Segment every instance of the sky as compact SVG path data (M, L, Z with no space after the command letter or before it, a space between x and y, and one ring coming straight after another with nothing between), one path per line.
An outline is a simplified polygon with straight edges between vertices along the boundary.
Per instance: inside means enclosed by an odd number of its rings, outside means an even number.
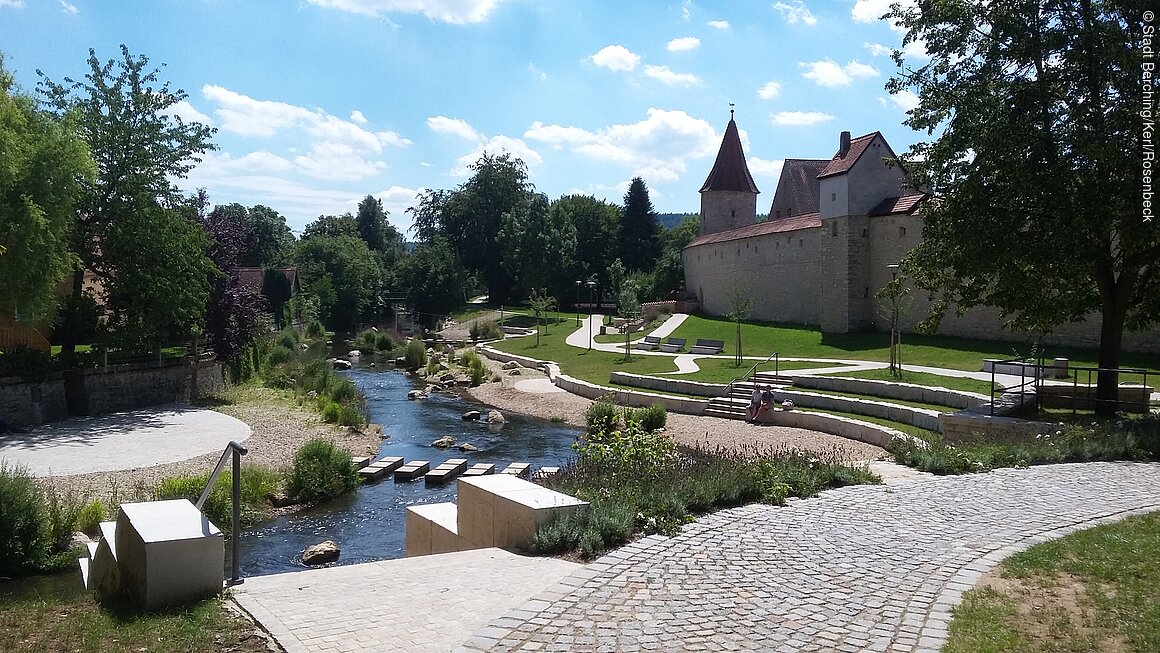
M85 76L90 47L102 61L118 57L121 43L161 68L161 78L189 95L176 109L181 117L214 126L216 146L179 186L190 192L205 187L213 204L267 205L285 216L295 234L320 215L352 212L367 193L381 199L394 225L405 232L412 223L406 211L423 189L454 189L471 176L469 167L484 152L509 152L527 163L530 183L551 199L571 193L589 194L619 204L633 176L643 177L658 212L698 212L699 190L709 172L734 105L748 163L759 189L758 212L768 212L784 158L831 158L843 129L858 135L880 130L897 153L925 137L902 124L915 96L887 94L883 86L896 70L889 51L902 47L903 33L880 18L893 0L649 0L295 0L0 0L0 51L22 91L35 93L39 70L52 81ZM907 60L921 64L923 48L907 47Z

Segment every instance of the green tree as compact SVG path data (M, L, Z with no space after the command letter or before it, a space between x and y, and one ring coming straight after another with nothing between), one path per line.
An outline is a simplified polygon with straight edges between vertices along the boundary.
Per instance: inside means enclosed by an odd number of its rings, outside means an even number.
M576 235L573 225L559 212L550 211L547 197L541 194L531 194L512 211L503 215L501 231L498 238L504 268L519 287L526 288L540 287L552 289L551 295L556 295L571 284L567 272L571 268L576 246Z
M284 264L295 242L295 239L283 216L271 208L261 205L255 205L246 212L245 216L253 234L252 247L241 260L240 265L247 267L278 267Z
M922 0L909 9L897 6L891 14L906 30L905 43L923 41L931 59L919 68L909 68L901 53L894 54L900 70L887 86L892 92L913 91L920 100L905 124L939 137L912 147L910 171L918 188L931 188L940 198L924 210L923 242L908 255L903 268L921 286L938 294L929 326L952 304L960 311L976 305L997 306L1009 327L1045 334L1061 323L1081 321L1094 310L1101 314L1099 367L1119 367L1123 329L1144 329L1160 316L1160 222L1143 217L1140 169L1140 69L1143 46L1139 22L1144 3L1024 1L996 3L973 1L949 3ZM1098 379L1099 412L1113 412L1118 378L1106 371Z
M276 328L281 330L283 326L283 308L285 304L292 297L292 290L290 280L281 270L272 268L265 268L262 277L261 293L267 300L274 315Z
M629 271L649 271L653 269L661 251L661 229L656 212L649 197L648 189L643 179L636 176L632 181L624 197L624 209L620 232L620 258Z
M0 210L0 313L28 320L41 320L51 316L57 302L56 288L74 268L76 259L69 246L69 234L75 218L75 204L81 188L80 181L91 175L94 169L85 146L73 133L71 125L37 109L34 99L19 92L5 69L0 56Z
M305 226L302 237L303 240L318 236L334 238L342 236L350 236L362 239L355 217L348 212L340 216L328 215L321 215L314 221Z
M442 237L437 237L433 242L420 244L400 264L400 279L402 287L406 289L407 303L410 308L426 315L448 315L463 304L466 281L464 273L450 245Z
M588 195L569 195L560 197L552 203L551 211L559 215L552 218L553 222L565 221L570 224L576 235L576 243L573 267L568 272L568 280L587 280L594 275L601 287L606 287L609 280L607 271L612 261L616 259L619 245L619 233L622 211L620 207Z
M63 85L50 80L40 71L39 89L53 111L74 121L96 164L96 175L83 183L70 246L81 262L72 277L71 295L65 308L62 328L58 331L64 364L73 364L76 341L83 330L82 315L85 304L83 282L85 270L93 271L108 284L114 284L118 274L135 274L141 271L132 247L105 247L105 243L132 241L185 256L175 248L192 243L186 228L191 222L173 209L184 203L173 180L185 177L207 150L215 149L210 139L215 129L171 115L172 107L188 97L184 90L171 90L167 82L159 82L159 69L149 69L147 57L133 55L122 45L120 58L102 63L90 48L88 62L90 71L82 82L65 77ZM151 301L154 297L125 294L116 310L135 319L144 334L161 332L185 320L177 315L192 315L205 307L171 306L155 313L133 303ZM179 292L169 297L176 303L201 293ZM205 283L170 275L172 282ZM180 242L158 244L157 239L172 236ZM129 234L129 226L139 227L146 230ZM202 267L190 264L182 272ZM134 216L137 211L147 212L145 216ZM206 261L203 247L197 251Z
M319 298L325 322L335 331L350 331L363 321L372 321L381 315L383 309L385 273L380 259L357 234L345 233L337 236L317 235L320 230L312 229L313 223L305 230L316 234L303 237L294 248L293 259L308 291Z
M743 363L742 333L741 324L750 316L754 303L750 291L739 283L735 283L726 290L726 299L728 310L725 317L736 324L736 349L734 355L734 367L741 367Z
M699 233L699 216L686 216L679 225L665 231L662 237L663 248L653 272L654 286L650 296L655 300L662 300L670 293L683 287L684 275L682 251Z
M528 300L529 307L532 309L534 318L537 326L536 333L536 347L540 346L540 332L539 325L543 322L546 330L546 313L555 305L556 301L545 289L537 288L532 290L531 294Z
M383 208L381 200L367 194L359 205L355 220L360 235L371 250L379 254L387 274L387 287L394 287L397 283L397 268L406 254L402 235L388 220L389 213Z

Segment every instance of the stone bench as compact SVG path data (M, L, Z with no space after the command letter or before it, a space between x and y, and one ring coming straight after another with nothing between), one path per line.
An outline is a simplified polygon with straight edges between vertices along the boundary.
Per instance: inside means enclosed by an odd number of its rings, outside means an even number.
M694 354L707 354L714 355L722 353L725 345L724 341L707 339L697 339L690 352Z

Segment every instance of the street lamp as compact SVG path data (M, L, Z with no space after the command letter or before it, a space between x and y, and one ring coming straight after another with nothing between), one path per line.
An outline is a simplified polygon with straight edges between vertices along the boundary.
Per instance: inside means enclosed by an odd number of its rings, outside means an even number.
M580 289L584 282L580 280L575 280L576 292L576 302L575 306L576 316L576 327L580 327L580 308L579 304L580 294Z
M588 351L592 351L592 334L593 308L592 292L596 285L594 280L589 279L586 283L589 290L589 317Z
M897 274L899 268L899 264L891 264L887 266L892 275L891 290L888 296L891 302L890 369L892 374L901 377L901 366L898 348L898 292L895 286Z

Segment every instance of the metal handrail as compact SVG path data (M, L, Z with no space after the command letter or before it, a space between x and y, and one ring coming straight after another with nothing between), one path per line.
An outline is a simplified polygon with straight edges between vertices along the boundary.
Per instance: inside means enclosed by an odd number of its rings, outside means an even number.
M773 359L775 363L775 375L779 375L779 352L774 352L768 356L765 360L755 364L744 374L734 379L727 385L725 393L726 397L732 393L734 384L747 378L752 374L754 374L757 367L766 363Z
M240 576L239 545L240 525L240 457L247 454L248 450L242 445L235 441L230 440L194 507L201 511L225 465L228 457L232 456L232 576L226 584L230 585L242 584L243 580Z

